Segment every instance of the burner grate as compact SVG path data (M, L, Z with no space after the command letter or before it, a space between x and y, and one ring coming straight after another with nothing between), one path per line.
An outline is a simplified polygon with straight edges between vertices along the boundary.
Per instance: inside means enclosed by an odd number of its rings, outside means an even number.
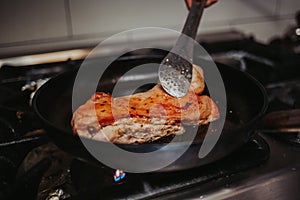
M121 183L115 183L113 179L114 170L107 168L99 168L75 159L72 159L64 154L65 159L70 161L60 163L60 166L53 167L51 172L46 173L47 175L43 177L39 187L39 199L45 199L56 195L62 199L65 197L70 197L70 199L120 199L125 198L136 199L151 198L196 186L201 188L206 182L217 181L219 185L224 181L228 181L229 177L234 181L233 177L238 176L239 172L252 168L261 164L269 158L269 148L266 142L260 136L255 136L250 142L231 155L215 163L198 168L183 171L163 173L135 174L130 174L126 173L126 176ZM52 149L51 155L56 155L59 157L52 156L57 165L57 159L61 159L60 150L56 149ZM41 153L46 151L45 157L49 157L49 150L41 150ZM53 178L56 174L60 178ZM71 165L66 164L72 160ZM26 160L31 159L28 156ZM51 178L48 175L52 173Z

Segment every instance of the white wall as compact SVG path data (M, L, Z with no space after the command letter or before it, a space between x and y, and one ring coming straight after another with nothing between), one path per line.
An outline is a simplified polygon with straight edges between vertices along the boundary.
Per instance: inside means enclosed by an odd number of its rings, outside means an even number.
M124 30L141 27L151 26L169 28L180 31L187 13L183 0L115 0L111 1L105 0L8 0L0 0L0 57L7 57L15 54L32 53L94 45L113 34ZM202 33L235 29L240 30L248 34L253 34L259 40L266 43L270 38L276 35L282 35L290 25L294 23L294 15L297 10L300 10L300 0L220 0L217 4L205 10L200 27L199 32ZM151 34L145 37L157 37Z

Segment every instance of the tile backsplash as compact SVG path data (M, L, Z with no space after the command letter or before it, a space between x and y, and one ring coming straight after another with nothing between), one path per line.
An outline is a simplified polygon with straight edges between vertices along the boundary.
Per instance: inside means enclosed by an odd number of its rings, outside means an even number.
M180 31L188 12L186 8L183 0L116 0L112 1L98 0L53 0L49 1L29 0L2 0L0 3L0 22L1 26L0 49L0 57L7 57L19 54L35 53L56 50L96 45L97 43L114 34L129 29L145 27L162 27ZM268 42L273 36L282 36L289 26L295 24L294 15L300 8L300 0L268 0L264 1L258 0L219 0L219 2L205 10L200 27L199 33L205 33L230 30L234 29L243 31L244 33L253 35L256 39L263 42ZM146 37L159 37L152 33Z

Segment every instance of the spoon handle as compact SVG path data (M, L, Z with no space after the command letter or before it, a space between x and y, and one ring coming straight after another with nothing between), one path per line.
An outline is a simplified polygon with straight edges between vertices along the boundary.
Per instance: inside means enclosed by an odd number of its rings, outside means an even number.
M182 34L179 37L175 45L172 50L174 51L172 52L180 53L180 55L185 55L182 57L184 57L192 62L193 54L193 40L195 39L200 21L202 16L203 12L206 2L206 0L193 0L192 3L189 13L182 30ZM188 36L189 38L186 37Z
M193 0L192 3L188 16L186 20L183 28L182 33L194 39L195 39L199 24L200 20L202 16L203 12L206 2L206 0Z

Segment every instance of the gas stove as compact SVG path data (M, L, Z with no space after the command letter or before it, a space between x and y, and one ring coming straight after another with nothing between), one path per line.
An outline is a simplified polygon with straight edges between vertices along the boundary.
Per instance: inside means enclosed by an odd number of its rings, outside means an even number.
M253 138L246 144L228 156L216 162L201 167L183 171L162 173L133 174L114 169L96 167L79 160L64 152L54 145L31 107L31 99L38 87L55 75L80 67L82 59L89 49L79 50L84 54L76 58L52 62L19 65L18 58L4 61L0 71L0 189L0 199L119 199L185 199L189 198L212 199L298 199L297 191L300 185L300 161L298 157L300 150L299 98L300 92L300 55L287 51L282 47L260 44L253 39L238 33L222 33L223 40L214 40L212 36L202 37L200 42L216 61L235 67L252 75L264 85L269 96L269 107L267 113L255 131ZM38 57L30 56L33 60Z

